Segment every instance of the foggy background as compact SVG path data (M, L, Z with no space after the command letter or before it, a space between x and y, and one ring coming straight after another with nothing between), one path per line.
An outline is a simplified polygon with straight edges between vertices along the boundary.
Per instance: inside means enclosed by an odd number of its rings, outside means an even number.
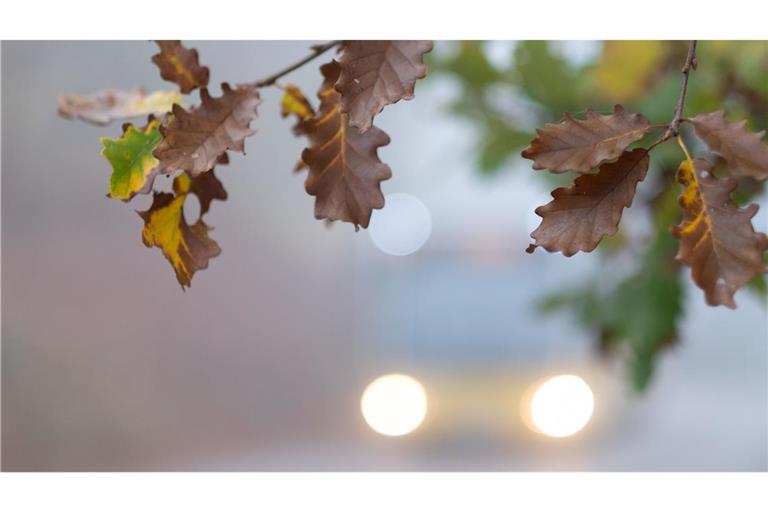
M686 312L679 345L664 355L646 395L633 395L623 365L596 357L591 338L566 317L540 317L533 302L550 290L566 287L599 262L594 255L525 254L534 209L549 192L520 158L511 163L524 169L485 179L474 170L472 128L446 111L455 83L438 76L417 83L416 100L387 107L376 122L393 140L378 152L394 176L382 184L385 194L404 192L421 200L431 212L432 234L420 251L403 257L382 253L366 232L338 222L329 228L313 218L313 198L304 193L304 175L290 173L305 143L290 133L293 121L279 118L279 89L263 89L256 135L246 141L247 156L231 154L231 164L216 169L230 196L226 202L214 202L206 220L223 253L193 277L192 288L182 293L160 251L141 244L142 220L131 210L146 210L152 198L140 196L128 204L105 198L111 169L100 153L99 137L119 136L119 122L104 128L62 119L55 113L58 94L87 94L103 88L171 89L149 60L157 47L143 42L2 42L2 466L10 470L768 470L768 366L766 314L763 304L748 292L737 293L738 311L708 307L686 277ZM595 391L595 416L583 431L569 439L553 439L528 431L520 419L519 404L525 389L540 378L559 373L580 374ZM370 380L392 371L417 377L427 389L430 408L423 426L408 436L387 439L371 430L360 416L359 397ZM211 71L212 92L218 96L220 81L238 83L262 78L307 54L309 42L191 42ZM321 80L317 69L328 55L286 77L313 99ZM589 58L597 43L563 43L568 58ZM766 230L765 197L755 227ZM450 43L436 42L436 51L450 51Z

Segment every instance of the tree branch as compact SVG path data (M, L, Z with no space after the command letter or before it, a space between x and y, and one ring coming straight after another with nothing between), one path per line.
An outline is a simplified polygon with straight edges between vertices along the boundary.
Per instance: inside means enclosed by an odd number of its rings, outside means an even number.
M272 85L278 80L284 76L310 62L332 48L340 44L342 42L337 40L313 47L313 53L284 69L268 77L258 81L253 84L256 87L260 88Z
M696 52L697 41L695 40L690 42L686 59L681 71L683 75L679 94L672 119L663 135L648 148L649 152L660 144L674 137L678 136L679 132L679 127L683 119L682 116L688 84L689 76L691 69L696 69L697 65L695 52Z
M670 123L667 132L670 138L678 135L683 111L689 77L691 69L696 69L696 51L697 41L693 39L690 43L685 63L681 70L683 76L679 94L672 121Z

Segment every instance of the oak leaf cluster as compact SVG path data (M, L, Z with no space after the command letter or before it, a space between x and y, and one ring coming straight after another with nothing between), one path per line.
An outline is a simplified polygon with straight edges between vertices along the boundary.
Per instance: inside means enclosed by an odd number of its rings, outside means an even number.
M307 145L295 170L308 170L305 191L315 198L315 217L329 222L339 220L364 228L368 227L373 210L385 206L380 183L391 176L391 169L378 157L378 149L390 142L389 136L373 124L374 118L386 105L413 98L416 80L427 76L423 56L432 49L431 41L343 41L316 48L313 58L336 46L339 58L320 67L322 82L318 95L320 102L317 111L296 85L279 85L275 79L232 86L225 82L221 86L222 94L217 97L208 92L210 69L201 64L197 50L184 47L180 41L157 41L160 52L151 57L162 78L178 86L179 91L159 91L148 94L142 89L101 91L91 96L61 96L58 109L62 116L102 125L118 119L149 116L145 127L125 123L121 137L102 139L102 153L112 167L108 197L129 201L136 195L152 193L155 179L159 174L174 175L173 192L154 192L151 208L138 214L145 221L141 237L147 247L158 247L172 266L182 288L190 286L193 275L221 252L218 244L208 236L211 229L203 220L214 200L227 200L227 193L213 168L228 163L228 152L245 153L245 139L257 132L250 124L256 119L260 87L274 85L284 89L280 110L282 117L295 116L294 135L307 138ZM200 216L192 226L185 221L184 203L191 194L200 201ZM190 106L182 105L182 96L199 89L199 102Z
M526 250L531 253L539 246L550 252L561 252L566 256L594 250L603 238L616 234L624 208L631 206L638 184L646 177L650 162L649 153L659 143L672 137L668 135L647 148L639 147L629 150L630 145L641 140L649 131L666 125L652 125L641 114L629 114L618 104L610 115L600 115L588 110L584 121L567 114L563 122L547 125L537 131L538 136L522 152L522 157L533 160L533 169L546 169L554 173L573 172L579 175L571 187L554 189L551 202L536 209L536 214L542 218L540 225L530 236L535 240ZM731 196L737 185L735 178L747 176L759 180L768 179L768 146L762 139L764 133L751 133L746 129L745 122L729 123L721 110L680 120L693 126L695 134L708 146L712 154L723 159L730 177L717 177L713 171L713 155L707 159L687 157L680 165L677 175L683 188L679 201L683 216L682 222L670 229L679 240L678 261L690 267L693 281L704 291L707 304L736 308L733 295L758 273L766 272L764 254L768 247L765 234L755 231L751 221L759 208L755 203L740 209Z
M389 105L414 98L415 84L428 73L423 59L433 46L431 41L400 40L394 41L342 41L314 47L314 55L265 80L231 86L222 82L220 97L209 93L209 68L201 64L197 50L184 47L179 41L157 41L160 51L151 57L164 79L175 84L179 90L145 93L143 89L100 91L90 96L62 96L58 102L60 115L102 125L114 120L148 116L143 128L126 123L119 138L102 138L103 154L112 167L108 197L125 201L152 192L156 175L174 175L173 193L154 193L152 207L139 215L145 220L143 239L146 245L159 247L172 266L182 287L190 285L192 276L221 251L207 233L211 230L203 221L214 199L226 200L227 194L213 169L228 162L228 152L245 153L245 140L257 132L251 125L257 118L261 87L276 86L283 90L279 114L296 119L291 132L307 141L294 171L306 170L305 191L314 198L314 216L327 222L342 221L367 229L374 210L385 206L381 183L393 176L390 167L379 157L379 149L390 143L390 136L375 125L376 116ZM617 234L624 209L631 207L638 187L651 170L651 150L676 136L687 155L676 174L683 187L679 201L683 219L670 230L680 240L676 260L690 267L693 281L704 290L707 304L735 307L734 294L759 272L765 272L766 235L755 231L751 221L758 209L754 204L741 209L731 197L739 179L760 180L768 179L768 148L761 133L751 133L744 122L729 122L722 110L682 119L682 95L672 123L652 125L643 114L627 112L620 104L604 115L589 109L581 116L566 113L562 122L544 125L521 155L532 161L534 170L577 174L572 186L554 189L551 202L536 209L542 223L533 231L528 253L539 247L568 256L594 250L604 238ZM278 84L279 77L335 47L337 56L320 67L317 109L295 84ZM710 149L707 158L691 158L678 132L681 123L691 125L696 136ZM190 193L200 199L200 218L191 226L184 220L183 205ZM651 145L641 143L653 130L666 128L663 136ZM724 160L726 176L719 176L713 164L716 158ZM692 51L684 69L683 93L694 56ZM199 102L186 97L188 106L182 105L182 96L199 89Z

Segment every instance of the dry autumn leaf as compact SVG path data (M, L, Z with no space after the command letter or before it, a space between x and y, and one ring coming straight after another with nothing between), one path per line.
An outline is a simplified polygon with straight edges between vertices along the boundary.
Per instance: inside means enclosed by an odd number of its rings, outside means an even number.
M201 192L210 186L224 190L211 171L193 180L184 172L174 179L173 187L174 194L155 192L152 205L147 211L137 212L145 222L142 234L143 243L148 247L158 247L172 266L182 289L191 285L192 277L196 271L207 268L210 259L219 255L221 250L218 244L207 235L211 228L202 221L203 197L223 199L220 192ZM184 215L184 204L190 192L198 194L201 199L201 216L192 226L188 225ZM202 178L206 183L199 182Z
M162 115L170 111L173 105L181 102L181 95L176 91L157 91L147 95L142 88L138 88L126 91L109 89L100 91L90 96L67 95L59 97L59 106L58 111L61 116L70 119L76 118L97 125L106 125L115 120L145 116L149 114Z
M693 124L696 135L704 141L712 152L724 158L728 163L729 172L737 176L748 176L761 180L768 178L768 145L762 139L766 131L756 133L750 132L745 128L746 121L731 123L726 120L723 111L700 114L688 120Z
M736 187L736 182L733 178L719 179L711 175L712 164L704 159L684 160L678 170L677 179L684 187L679 201L684 213L682 222L673 228L673 234L681 240L676 259L691 267L691 274L695 283L704 290L707 303L711 305L724 305L730 308L736 307L733 297L734 293L748 282L757 273L766 271L763 255L768 248L768 239L765 234L754 231L751 220L758 210L756 203L742 209L733 202L730 195Z
M362 134L350 127L348 116L340 111L340 95L334 88L340 72L339 64L334 61L320 68L325 79L318 94L320 106L317 116L311 121L312 127L309 133L310 145L302 154L302 159L310 169L305 184L306 192L316 197L315 208L315 218L320 219L339 220L353 223L357 226L367 227L373 210L384 207L384 197L380 188L380 182L391 177L391 169L381 162L377 154L378 147L387 145L390 140L386 133L374 127Z
M545 169L558 173L569 171L588 173L605 161L617 159L630 144L642 138L652 127L642 114L628 114L621 105L616 105L612 114L600 115L588 109L584 120L576 119L570 114L566 112L564 121L557 124L548 124L537 130L538 137L521 153L523 157L534 161L533 168L538 170Z
M298 87L292 84L287 84L284 88L284 93L281 99L281 117L285 118L292 115L296 117L297 121L293 128L294 135L302 135L306 134L309 128L310 121L314 118L315 112L313 107Z
M341 94L341 106L342 112L349 115L349 124L358 129L362 133L371 128L374 116L386 106L402 99L408 100L414 98L415 81L426 76L427 68L423 61L424 54L432 50L433 45L432 41L346 41L341 44L339 62L341 70L336 88Z
M244 139L256 132L250 126L250 122L257 116L256 108L260 101L258 91L253 86L240 86L233 89L226 83L222 83L223 96L216 98L211 97L206 88L200 91L202 105L188 111L178 105L174 105L172 111L174 118L168 125L160 127L164 139L154 152L154 156L159 159L165 173L169 173L179 169L187 170L194 177L212 168L220 156L227 150L244 151Z
M571 187L555 189L552 193L553 201L536 209L535 213L542 218L541 225L530 235L537 241L526 250L530 253L540 246L549 252L561 252L566 256L571 256L579 251L589 252L595 249L603 237L615 234L624 208L631 206L636 190L637 184L645 178L649 163L648 151L639 148L629 152L624 152L616 162L603 164L598 173L579 176Z
M292 130L295 136L308 135L312 125L312 119L317 115L311 104L298 87L292 84L287 84L284 89L284 93L281 100L281 116L285 118L291 115L295 117L297 121ZM293 172L298 172L308 168L303 160L299 159L293 169Z
M197 88L207 87L209 78L209 69L205 66L200 66L197 50L193 49L187 49L177 40L158 40L156 42L160 49L160 53L153 55L151 61L159 67L162 78L179 85L181 92L186 94Z
M190 192L196 195L200 203L200 215L201 217L209 211L211 202L215 199L223 201L227 199L228 195L221 182L215 175L215 170L211 168L210 172L203 173L192 181L190 187ZM216 164L222 165L228 163L228 159L225 153Z

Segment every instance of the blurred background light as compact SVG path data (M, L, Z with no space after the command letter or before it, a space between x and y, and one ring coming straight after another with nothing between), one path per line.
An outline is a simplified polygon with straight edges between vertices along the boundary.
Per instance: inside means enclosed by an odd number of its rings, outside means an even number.
M565 437L570 436L582 430L591 419L594 408L594 397L591 389L583 379L574 375L560 375L546 380L534 391L530 400L529 410L532 426L539 432L552 437Z
M431 214L423 202L410 194L400 193L386 195L386 204L383 209L374 211L369 229L371 239L378 249L390 255L402 256L412 254L421 248L430 236L432 229Z
M422 423L427 411L427 399L424 387L415 379L406 375L398 374L389 374L376 379L367 386L361 398L361 410L366 423L375 431L386 436L399 436L407 434L413 431Z

